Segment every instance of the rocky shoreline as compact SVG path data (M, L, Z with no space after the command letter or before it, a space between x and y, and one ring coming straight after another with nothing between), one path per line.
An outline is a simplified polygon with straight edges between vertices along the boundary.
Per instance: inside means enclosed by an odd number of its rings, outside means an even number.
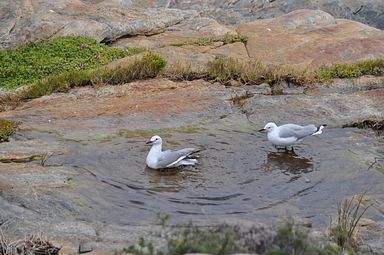
M138 242L142 236L150 237L159 248L167 241L153 233L163 231L155 219L156 212L170 212L173 226L190 219L203 228L224 223L249 231L255 225L261 237L253 242L271 239L274 224L284 216L295 215L295 222L313 225L310 236L326 241L328 237L328 218L336 215L336 202L368 190L368 200L373 206L358 226L359 254L384 254L383 197L384 166L382 137L369 129L360 130L355 127L380 126L383 119L384 77L368 75L350 79L337 79L298 86L286 80L275 84L246 84L233 80L225 84L204 80L200 77L175 79L160 77L134 81L114 86L97 85L71 88L67 93L55 93L22 102L14 108L4 106L0 117L18 122L18 129L8 142L0 143L0 229L12 239L41 233L65 254L106 254ZM352 63L360 60L384 58L383 8L381 1L339 1L331 5L326 1L257 1L251 4L247 1L108 1L97 0L81 1L7 1L0 2L0 49L9 49L44 39L72 34L89 37L117 48L131 47L149 50L164 57L168 68L197 73L207 68L207 64L218 57L228 57L245 61L258 61L264 64L300 68L318 68L337 63ZM178 141L204 147L202 163L197 169L165 174L154 173L145 168L143 158L147 151L142 142L155 133L162 134L173 146L178 146ZM283 155L273 152L263 136L255 131L271 120L281 123L328 123L324 138L298 145L297 154ZM108 68L128 65L134 58L128 57L109 63ZM234 41L226 42L225 36L236 36Z

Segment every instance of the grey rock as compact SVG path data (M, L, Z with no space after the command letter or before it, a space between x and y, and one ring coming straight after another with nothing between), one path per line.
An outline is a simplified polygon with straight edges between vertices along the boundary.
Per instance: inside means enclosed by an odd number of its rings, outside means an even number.
M78 250L79 254L87 253L93 251L93 249L92 245L84 241L81 241L79 245L79 249Z
M112 2L102 2L97 4L87 3L78 0L69 2L60 0L52 1L46 0L40 1L6 0L0 2L0 49L7 49L39 40L61 35L78 35L90 37L98 41L112 41L119 37L126 36L155 34L164 31L166 27L174 25L186 19L196 16L198 12L191 10L165 9L153 8L134 8Z

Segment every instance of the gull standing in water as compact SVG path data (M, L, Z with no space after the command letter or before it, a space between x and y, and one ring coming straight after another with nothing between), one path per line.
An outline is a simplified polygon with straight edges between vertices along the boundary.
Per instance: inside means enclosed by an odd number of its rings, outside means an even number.
M160 136L154 135L146 144L153 144L147 156L146 161L147 166L153 169L171 168L178 167L184 165L195 165L197 162L196 156L191 155L201 150L194 148L188 148L177 150L170 150L162 151L162 140Z
M292 145L295 143L309 136L317 135L321 134L323 129L327 125L325 124L318 127L312 124L304 126L293 124L287 124L279 126L272 122L266 124L264 128L258 131L266 131L268 140L276 147L279 146L284 146L286 150L288 146ZM293 151L293 146L292 149Z

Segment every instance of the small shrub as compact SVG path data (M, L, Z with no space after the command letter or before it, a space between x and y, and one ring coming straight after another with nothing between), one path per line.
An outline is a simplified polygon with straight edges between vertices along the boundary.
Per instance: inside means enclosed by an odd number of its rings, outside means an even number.
M241 253L248 252L247 249L238 245L235 239L235 236L233 231L229 229L224 230L224 233L215 233L207 230L203 230L191 224L187 225L184 229L173 234L177 237L168 241L168 255L180 255L188 253L208 253L214 255L224 255L236 253Z
M156 251L152 243L148 241L147 241L142 237L141 237L137 246L133 245L131 245L127 248L125 248L119 251L117 251L113 254L118 255L130 254L137 255L166 255L159 251Z
M292 221L288 221L285 225L278 227L277 231L277 235L274 237L272 246L266 251L266 255L341 255L342 253L340 249L336 247L330 245L326 245L322 247L310 243L307 232L298 226Z
M354 246L354 238L356 227L361 218L369 207L369 206L362 208L363 203L364 199L364 194L356 196L354 196L350 199L345 199L341 204L341 202L337 204L338 210L338 216L337 221L335 226L331 227L330 231L332 236L333 236L338 245L344 249L347 249Z
M168 239L166 253L155 250L153 244L143 238L140 238L138 245L132 245L116 253L117 255L130 253L136 255L182 255L188 253L208 253L214 255L227 255L235 253L240 253L249 252L246 248L239 246L236 241L234 232L230 229L226 229L223 233L219 233L208 230L203 230L191 224L178 226L176 230L172 229L171 233L167 235ZM165 222L168 218L164 218Z

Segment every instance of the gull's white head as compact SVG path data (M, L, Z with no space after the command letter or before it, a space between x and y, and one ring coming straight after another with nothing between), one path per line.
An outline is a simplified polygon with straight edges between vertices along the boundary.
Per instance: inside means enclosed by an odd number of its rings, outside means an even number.
M264 128L259 131L263 131L270 132L273 131L276 127L277 129L277 125L275 123L271 122L270 122L266 124Z
M160 136L156 135L152 137L151 138L147 143L148 144L153 144L151 145L157 144L161 144L162 142L162 140Z

